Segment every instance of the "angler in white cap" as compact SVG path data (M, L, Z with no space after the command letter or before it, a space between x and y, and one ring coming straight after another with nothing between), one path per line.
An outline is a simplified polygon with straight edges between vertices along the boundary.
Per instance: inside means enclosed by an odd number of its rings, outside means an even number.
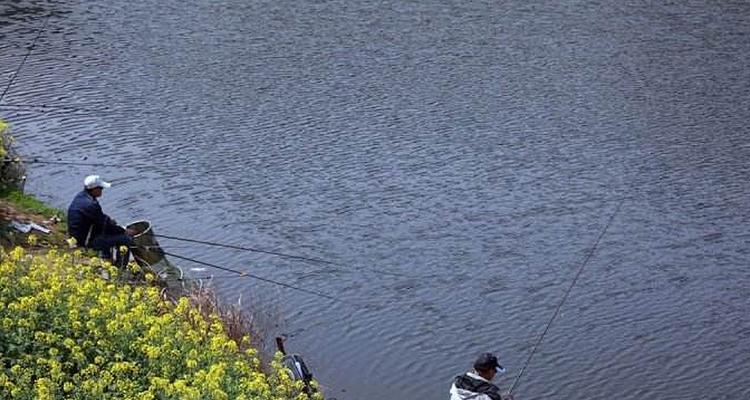
M97 198L101 197L104 188L110 188L110 184L101 179L99 175L89 175L84 180L84 189L75 196L68 209L67 220L69 235L76 239L77 245L99 251L101 257L109 260L113 259L112 248L124 245L130 247L134 245L132 233L117 224L115 220L104 214Z

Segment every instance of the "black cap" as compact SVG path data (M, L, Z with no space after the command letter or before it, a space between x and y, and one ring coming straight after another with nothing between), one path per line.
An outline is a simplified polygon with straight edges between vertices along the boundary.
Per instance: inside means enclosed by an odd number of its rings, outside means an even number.
M475 361L473 366L475 370L482 371L486 371L494 369L498 372L503 372L506 370L500 365L499 365L497 357L490 353L481 353Z

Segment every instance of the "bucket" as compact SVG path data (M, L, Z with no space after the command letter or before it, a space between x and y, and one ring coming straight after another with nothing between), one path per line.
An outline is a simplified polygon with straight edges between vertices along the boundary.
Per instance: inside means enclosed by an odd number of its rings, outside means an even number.
M146 220L140 220L127 225L127 228L133 232L133 240L136 246L132 249L132 253L136 262L143 268L148 268L154 271L159 277L167 282L168 286L172 286L176 283L181 284L183 276L181 269L169 263L163 250L160 246L156 238L150 222Z

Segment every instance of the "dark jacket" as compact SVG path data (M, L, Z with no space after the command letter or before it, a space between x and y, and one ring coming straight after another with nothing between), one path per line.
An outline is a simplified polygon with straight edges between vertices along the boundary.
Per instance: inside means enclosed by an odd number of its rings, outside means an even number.
M450 391L451 395L451 400L503 400L498 387L472 372L456 377Z
M117 225L115 221L105 214L103 212L97 200L86 191L84 190L77 194L71 203L68 209L68 216L67 221L69 234L76 239L78 245L86 247L94 237L104 234L121 234L125 232L123 228Z

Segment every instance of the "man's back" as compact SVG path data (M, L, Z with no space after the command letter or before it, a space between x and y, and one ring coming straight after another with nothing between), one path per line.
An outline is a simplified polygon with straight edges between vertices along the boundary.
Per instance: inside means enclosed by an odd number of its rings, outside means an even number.
M101 225L101 221L103 214L97 200L84 190L77 194L69 206L67 215L68 233L76 239L80 245L85 245L86 238L90 235L92 228L97 224Z
M476 374L469 372L456 378L450 390L451 396L451 400L502 400L499 388Z

